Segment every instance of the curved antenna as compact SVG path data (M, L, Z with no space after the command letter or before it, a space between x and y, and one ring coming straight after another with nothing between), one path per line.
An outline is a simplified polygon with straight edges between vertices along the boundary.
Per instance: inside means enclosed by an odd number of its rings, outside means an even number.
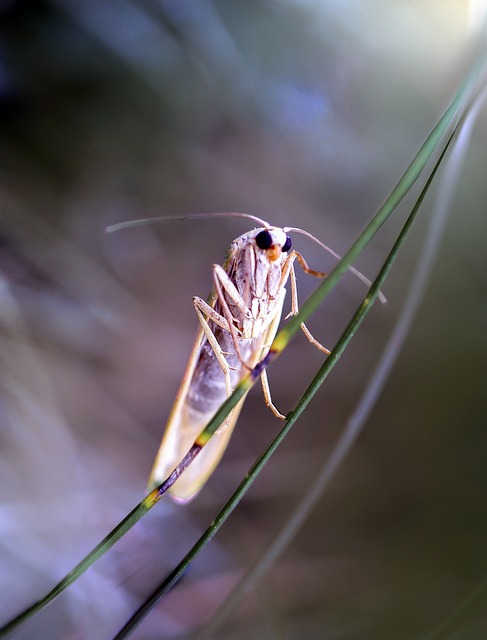
M323 243L317 238L310 233L302 229L293 227L284 227L283 231L287 233L288 231L300 233L308 237L314 241L328 252L337 259L341 261L342 257L332 249ZM372 282L363 274L355 268L350 265L346 268L360 280L368 286L372 286ZM384 294L380 291L378 295L380 302L383 304L387 302L387 299Z
M152 218L136 219L111 225L106 228L106 232L112 232L128 228L163 222L170 221L177 221L192 220L200 218L234 217L239 217L249 219L266 227L272 226L264 220L254 215L240 212L211 212L209 213L191 213L175 216L163 216Z

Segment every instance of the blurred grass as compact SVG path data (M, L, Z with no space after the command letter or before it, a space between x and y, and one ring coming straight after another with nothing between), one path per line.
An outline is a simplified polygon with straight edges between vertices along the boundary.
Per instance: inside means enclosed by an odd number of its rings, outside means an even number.
M343 252L406 166L461 77L468 38L465 2L376 2L339 5L242 2L90 3L8 2L1 7L0 126L2 200L0 266L10 288L2 306L0 473L1 617L4 621L53 584L138 501L196 329L190 297L208 293L210 264L221 259L230 240L244 230L238 221L169 225L106 238L104 226L130 217L198 210L252 210L278 224L300 225ZM438 265L414 332L367 429L328 496L259 591L249 599L242 617L224 631L226 639L284 629L289 637L409 638L439 623L484 573L485 504L485 149L485 116L481 117ZM280 455L180 587L140 631L146 637L170 636L197 625L271 537L318 467L360 391L400 301L418 250L414 241L397 266L388 289L389 307L374 312L301 429L291 435ZM183 509L165 503L71 590L16 637L109 637L200 531L275 429L258 393L252 393L223 465L196 502ZM286 410L320 360L302 339L269 371L275 402ZM325 344L332 344L363 289L348 277L310 328ZM391 225L357 266L372 276L395 230ZM300 247L312 267L330 269L330 260L304 241ZM300 279L301 299L315 283ZM299 476L291 486L286 480L289 467Z

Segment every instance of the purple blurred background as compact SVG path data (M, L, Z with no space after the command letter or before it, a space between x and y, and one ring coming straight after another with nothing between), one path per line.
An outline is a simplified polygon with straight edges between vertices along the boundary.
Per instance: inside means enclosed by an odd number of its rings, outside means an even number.
M198 326L190 298L210 292L212 264L223 260L228 242L248 229L248 221L233 219L172 222L105 234L105 226L129 219L201 211L247 211L278 225L302 226L342 254L383 202L438 119L463 76L476 23L469 2L354 0L338 2L186 1L13 1L0 3L0 271L1 275L0 466L0 614L2 623L44 594L142 498L146 480ZM437 266L415 326L379 404L347 462L293 544L216 638L257 638L410 639L432 631L485 575L487 514L485 214L486 114L479 119ZM391 330L419 253L431 206L429 198L385 289L389 304L374 309L325 386L219 535L196 561L186 577L132 637L148 639L177 638L205 622L229 590L268 545L309 486L352 412ZM251 392L225 458L197 500L183 507L165 500L56 602L12 636L17 639L110 638L205 529L280 426L256 389ZM300 335L268 373L275 403L283 412L290 411L323 359ZM347 275L308 325L319 340L331 348L364 293L364 285ZM414 200L413 194L356 265L373 278ZM487 622L482 601L461 620L450 638L486 637ZM309 240L297 236L295 243L313 269L330 270L334 261ZM313 278L297 273L301 301L317 286Z

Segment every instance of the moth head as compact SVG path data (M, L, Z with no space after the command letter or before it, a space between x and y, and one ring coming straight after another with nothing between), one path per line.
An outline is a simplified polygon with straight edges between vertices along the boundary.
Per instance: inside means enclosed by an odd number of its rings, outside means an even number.
M291 249L292 243L291 239L282 229L275 227L271 227L262 230L256 235L255 240L257 247L266 253L266 255L270 261L274 261L278 259L283 252L286 253Z

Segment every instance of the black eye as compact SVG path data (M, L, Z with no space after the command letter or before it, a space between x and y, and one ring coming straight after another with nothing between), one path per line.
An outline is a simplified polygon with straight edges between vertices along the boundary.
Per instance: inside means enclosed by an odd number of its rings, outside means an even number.
M288 236L287 235L286 240L282 248L283 253L284 252L288 252L290 249L292 245L292 241L290 237Z
M273 243L271 234L268 230L263 230L256 236L255 240L258 247L263 250L270 248Z

